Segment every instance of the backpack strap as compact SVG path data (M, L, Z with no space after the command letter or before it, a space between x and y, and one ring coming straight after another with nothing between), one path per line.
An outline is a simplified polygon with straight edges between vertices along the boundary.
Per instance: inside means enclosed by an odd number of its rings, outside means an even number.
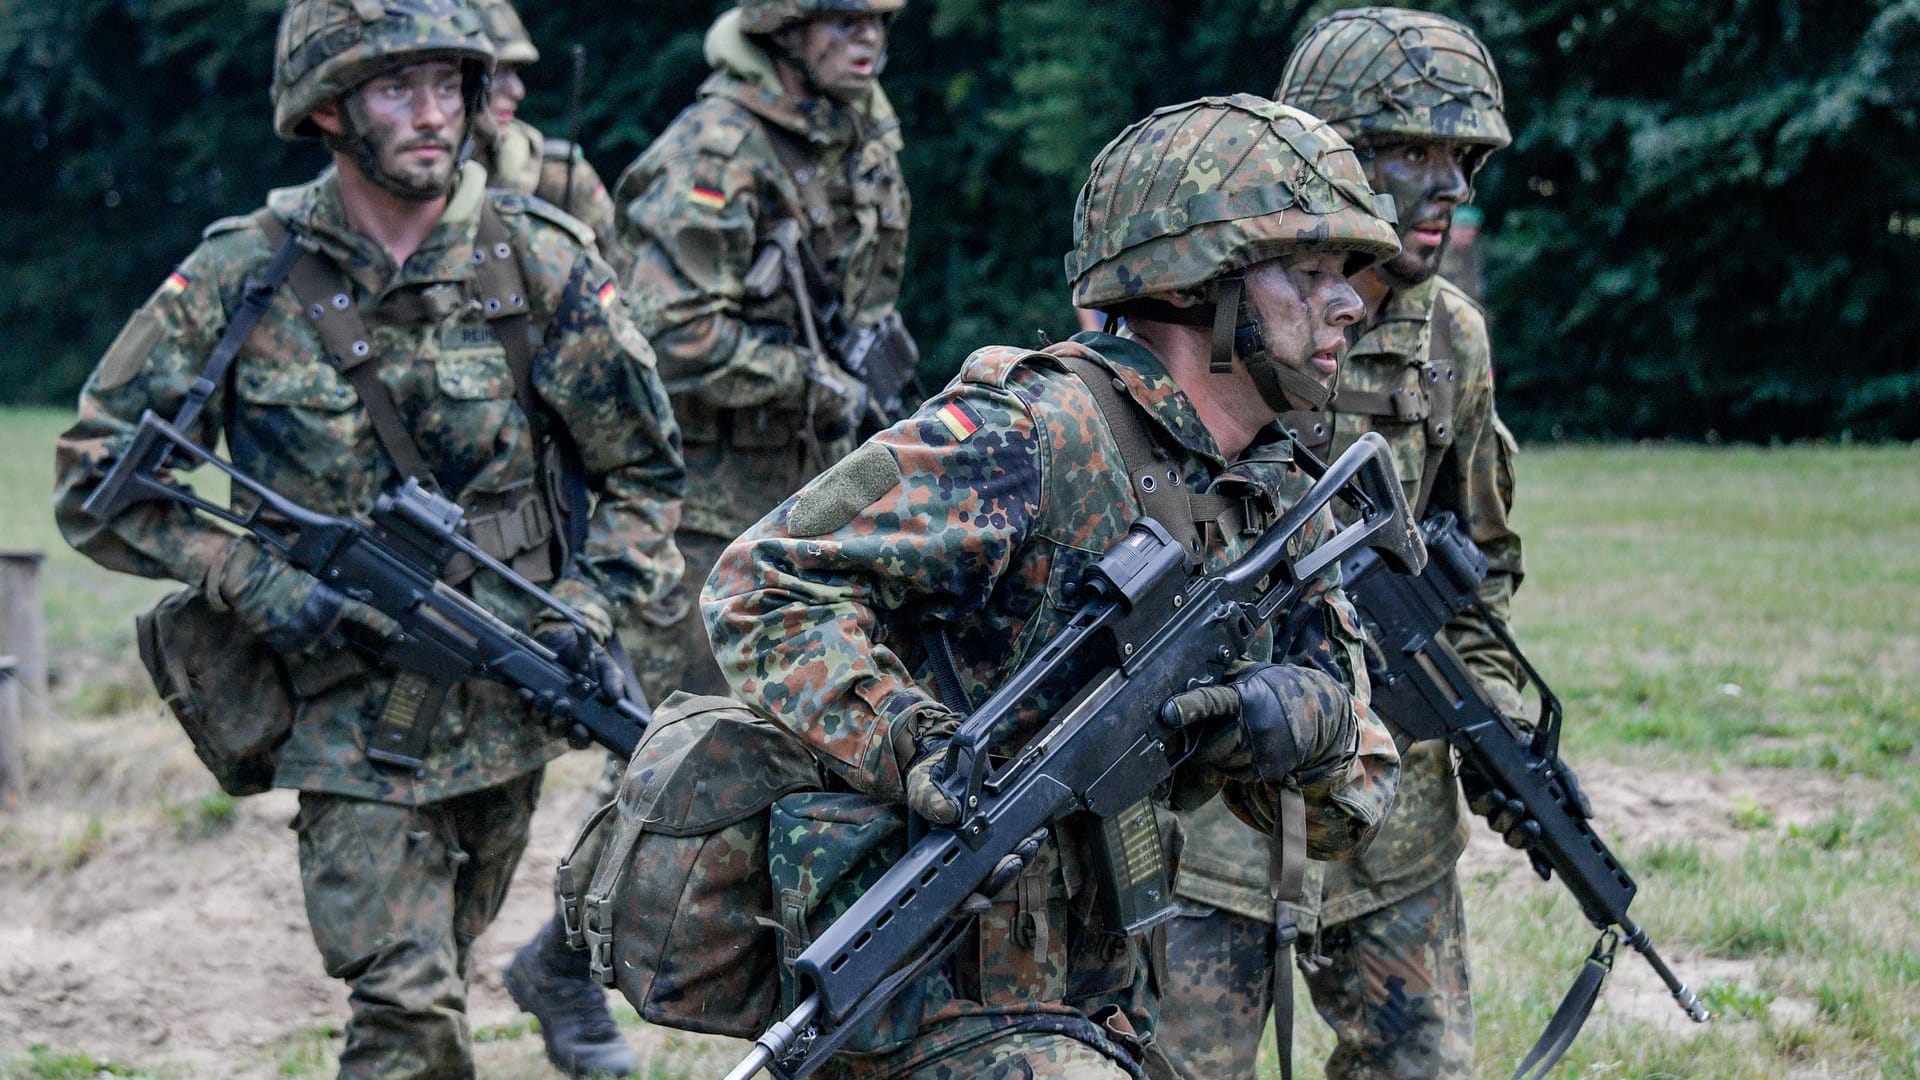
M293 266L300 250L296 239L282 228L270 209L262 208L252 216L263 229L275 250L273 257L259 275L247 280L242 299L200 373L190 386L186 400L171 422L182 431L188 431L215 390L223 382L226 372L258 321L270 306L274 294Z
M1124 392L1124 383L1099 364L1082 356L1049 353L1086 385L1120 451L1129 487L1139 500L1146 515L1161 523L1185 548L1195 563L1204 556L1204 538L1199 524L1219 520L1233 501L1217 496L1188 496L1179 470L1161 465L1168 455L1157 447L1141 414L1141 407Z

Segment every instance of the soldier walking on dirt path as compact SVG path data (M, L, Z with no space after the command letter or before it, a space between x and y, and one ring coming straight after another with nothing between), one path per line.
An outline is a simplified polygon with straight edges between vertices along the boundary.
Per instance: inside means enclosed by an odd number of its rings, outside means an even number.
M1505 622L1509 601L1523 574L1520 539L1510 527L1515 444L1495 412L1487 321L1475 301L1436 273L1455 213L1471 199L1473 176L1491 153L1510 143L1501 85L1488 49L1469 28L1449 18L1395 7L1334 12L1309 29L1292 52L1275 97L1323 118L1352 142L1375 189L1394 197L1401 254L1351 279L1367 306L1329 407L1289 413L1281 422L1323 455L1339 454L1369 430L1386 437L1415 515L1452 512L1490 560L1480 592L1485 612L1461 615L1448 627L1448 638L1504 712L1522 719L1524 676L1487 621ZM1314 875L1295 915L1303 933L1300 958L1316 1008L1338 1036L1327 1077L1469 1077L1473 1066L1473 1030L1465 924L1456 864L1468 837L1451 750L1440 740L1406 744L1400 795L1381 834L1360 858ZM1186 816L1190 851L1175 889L1189 909L1168 928L1169 982L1162 1004L1162 1040L1188 1080L1252 1077L1271 996L1275 932L1259 838L1215 806ZM1502 814L1492 824L1517 841L1516 822Z
M518 194L487 190L485 169L464 159L495 60L478 16L459 0L290 0L278 26L272 95L280 136L324 141L334 165L312 183L273 192L261 212L217 222L121 332L81 391L78 420L58 441L55 513L66 540L109 569L181 581L280 657L297 697L271 783L300 791L295 828L308 921L327 972L351 987L341 1077L472 1077L467 995L472 944L495 917L526 843L545 763L565 750L565 718L543 717L495 682L436 683L376 661L394 623L289 564L267 546L217 527L176 502L138 502L102 521L82 509L148 409L174 417L220 345L239 349L187 433L209 448L223 437L234 466L296 502L325 514L366 519L379 497L412 480L459 503L473 544L546 588L583 617L579 627L484 574L444 579L565 658L607 674L602 647L621 614L668 591L682 568L671 541L683 476L676 431L648 344L627 318L612 269L595 254L592 235L575 219ZM570 439L595 500L577 548L542 476L542 445ZM262 706L206 686L209 725ZM227 335L245 297L266 303L250 334Z

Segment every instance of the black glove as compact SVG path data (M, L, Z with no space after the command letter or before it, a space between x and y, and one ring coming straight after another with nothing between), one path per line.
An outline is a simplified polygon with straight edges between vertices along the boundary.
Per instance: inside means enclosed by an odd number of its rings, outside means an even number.
M1528 814L1522 801L1498 789L1477 769L1463 766L1459 771L1459 778L1470 809L1487 820L1490 827L1501 836L1509 847L1527 851L1537 873L1545 880L1551 877L1551 866L1541 858L1535 846L1542 833L1541 825ZM1579 819L1591 819L1591 805L1571 767L1562 760L1556 763L1555 776L1567 798L1568 810Z
M335 629L351 623L362 628L373 642L384 641L397 627L393 620L362 602L348 598L249 537L238 537L209 573L209 590L219 602L227 605L242 624L280 654L302 654L325 640Z
M569 623L546 623L536 628L532 636L536 642L554 653L560 663L594 685L594 695L607 704L616 704L624 694L625 680L618 662L585 631ZM522 689L520 699L537 713L554 733L565 737L576 748L584 748L591 742L590 734L583 725L573 720L573 702L567 696L553 692L541 694Z
M1171 726L1193 730L1197 746L1189 760L1215 768L1231 779L1276 782L1292 779L1307 784L1350 758L1357 748L1357 731L1347 690L1323 671L1286 664L1252 664L1235 674L1229 684L1203 687L1176 695L1163 706L1162 719Z

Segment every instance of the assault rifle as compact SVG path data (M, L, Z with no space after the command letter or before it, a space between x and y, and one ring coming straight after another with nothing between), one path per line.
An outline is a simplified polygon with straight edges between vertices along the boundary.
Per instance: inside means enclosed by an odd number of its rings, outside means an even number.
M464 515L459 506L421 487L415 478L377 499L369 524L313 511L283 496L224 461L149 410L143 414L130 445L82 507L98 520L108 520L133 503L157 499L172 501L247 532L297 568L397 621L399 628L382 646L379 658L385 664L447 682L486 677L550 702L553 714L572 718L572 741L582 746L589 740L629 757L650 719L643 701L631 697L608 702L595 680L567 666L551 651L439 579L452 555L460 552L586 632L581 614L492 557L460 533ZM240 512L209 502L158 474L182 462L214 466L251 497L252 507Z
M1181 543L1151 518L1140 521L1092 567L1080 591L1090 598L1062 631L968 718L950 742L942 786L961 808L961 820L951 828L930 827L880 879L806 948L793 964L804 1000L764 1034L727 1080L747 1080L766 1066L793 1080L817 1069L873 1011L954 949L991 896L1015 878L1049 832L1072 816L1091 827L1098 885L1111 924L1139 934L1173 913L1171 891L1149 798L1196 747L1161 715L1162 706L1178 692L1223 680L1262 628L1287 615L1318 574L1365 545L1398 569L1417 571L1426 559L1383 439L1370 432L1320 475L1313 487L1234 564L1216 573L1193 572ZM1021 747L994 747L991 739L1046 686L1091 659L1101 669ZM1287 552L1304 527L1337 496L1356 512L1355 520L1310 553L1295 559Z
M1627 914L1638 887L1589 824L1558 751L1563 706L1497 619L1488 623L1539 691L1542 715L1529 736L1493 704L1440 631L1459 613L1480 607L1477 587L1488 571L1487 559L1449 513L1432 515L1421 528L1430 559L1420 575L1400 574L1368 550L1349 555L1342 567L1344 588L1358 608L1372 641L1373 703L1382 716L1414 740L1445 739L1460 752L1462 773L1487 784L1522 824L1532 865L1544 880L1556 873L1602 935L1556 1014L1514 1076L1543 1075L1571 1045L1600 990L1622 938L1646 958L1682 1008L1698 1023L1711 1015L1658 954L1647 935Z
M846 317L844 301L803 239L799 222L787 217L770 229L768 244L746 277L748 291L771 296L776 278L782 278L797 307L806 345L822 362L831 363L855 381L865 397L854 435L863 440L909 414L917 391L916 375L919 356L917 346L896 311L870 324L854 327ZM838 386L844 377L816 371L809 377Z

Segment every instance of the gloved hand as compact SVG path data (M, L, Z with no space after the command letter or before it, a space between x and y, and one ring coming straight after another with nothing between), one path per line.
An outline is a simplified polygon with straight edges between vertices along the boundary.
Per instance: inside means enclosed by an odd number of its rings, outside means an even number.
M807 390L815 435L824 442L834 442L854 434L870 407L868 387L829 361L823 361L808 375Z
M360 601L351 600L319 580L287 563L283 557L247 536L237 537L209 572L206 589L214 602L230 609L242 625L278 652L297 655L314 647L345 622L357 623L378 640L384 640L398 628L392 619Z
M915 756L905 778L906 801L911 812L936 825L951 826L960 822L961 806L939 788L939 781L944 779L947 750L953 734L958 730L960 719L944 709L933 709L912 718Z
M1251 664L1234 674L1228 684L1202 687L1173 696L1162 708L1162 720L1171 726L1193 731L1198 744L1189 761L1211 766L1232 780L1310 783L1349 760L1356 751L1358 734L1348 693L1334 678L1319 670L1290 664Z
M1500 835L1508 846L1533 853L1533 845L1542 833L1539 823L1527 814L1523 802L1499 790L1479 770L1462 766L1458 775L1470 809L1487 820L1490 827ZM1560 760L1555 775L1566 795L1570 812L1582 819L1591 819L1591 805L1571 767ZM1551 867L1536 856L1532 863L1543 879L1550 877Z
M537 643L553 652L561 664L595 684L595 696L608 705L617 703L625 691L625 676L619 665L591 634L568 622L544 621L535 625L531 635ZM590 735L584 726L573 720L573 701L564 695L552 692L541 694L522 689L519 696L546 724L553 733L564 737L578 749L589 745Z

